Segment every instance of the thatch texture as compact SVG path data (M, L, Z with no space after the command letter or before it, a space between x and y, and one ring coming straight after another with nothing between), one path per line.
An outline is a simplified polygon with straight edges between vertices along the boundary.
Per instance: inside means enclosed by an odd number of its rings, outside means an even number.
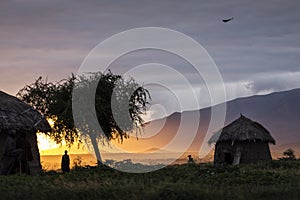
M47 132L51 131L51 127L47 121L39 112L29 105L23 102L17 98L0 91L0 132L6 131L12 129L22 130L27 131L32 131L37 132L35 131Z
M242 115L238 119L226 126L215 134L213 136L208 142L211 144L211 143L220 142L232 142L232 143L236 142L253 141L253 142L258 141L275 144L275 141L267 129L266 129L260 124Z
M216 164L241 164L254 163L264 161L268 161L272 160L268 143L272 143L275 144L275 141L268 131L264 127L258 123L249 119L242 115L238 119L226 126L214 135L209 141L209 143L216 143L215 147L214 162Z

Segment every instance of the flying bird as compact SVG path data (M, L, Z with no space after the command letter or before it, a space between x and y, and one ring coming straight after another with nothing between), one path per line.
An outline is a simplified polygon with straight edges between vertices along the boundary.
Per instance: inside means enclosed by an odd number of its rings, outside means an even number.
M226 19L221 20L225 23L226 23L234 19L232 16L231 18L227 19Z

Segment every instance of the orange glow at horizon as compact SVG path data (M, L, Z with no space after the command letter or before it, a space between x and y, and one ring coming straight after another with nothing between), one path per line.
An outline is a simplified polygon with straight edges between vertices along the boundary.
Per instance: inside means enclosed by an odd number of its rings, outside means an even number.
M57 148L61 145L55 143L54 141L50 139L50 137L43 133L38 132L37 135L37 141L38 147L40 151L41 152L42 152L46 150L55 149L53 148ZM47 120L50 126L53 127L54 123L53 119L49 118L47 118Z
M40 153L40 155L59 155L63 154L65 150L68 150L69 154L86 154L90 153L84 148L84 145L78 146L78 144L75 144L70 147L70 148L66 146L66 144L63 140L62 144L58 144L52 139L50 137L43 133L37 133L37 140L38 146ZM54 123L53 119L48 118L47 120L51 127L53 127Z
M141 135L138 135L138 139L133 135L129 138L120 143L118 141L112 140L110 144L114 147L112 149L108 146L99 146L100 152L113 153L139 153L148 151L154 152L157 150L166 150L171 152L175 152L179 149L167 149L163 148L174 138L178 129L178 124L172 124L171 122L163 121L153 123L149 122ZM70 148L67 147L64 142L62 145L56 143L43 133L38 133L38 144L41 155L52 155L63 154L64 150L68 150L70 154L82 154L95 153L93 152L89 152L84 146L84 144L80 144L80 149L76 143ZM49 119L49 124L53 127L53 120ZM195 148L188 148L187 150L191 151L195 151ZM198 137L197 141L202 141L202 139Z
M138 140L137 141L136 137L132 136L128 139L124 139L123 143L119 143L116 141L111 141L111 144L120 149L120 152L127 152L129 153L142 152L149 149L154 148L159 148L163 147L164 141L163 143L161 138L160 141L162 142L158 142L157 137L158 136L152 135L148 131L148 134L142 136L140 135ZM63 144L58 144L50 138L50 137L43 133L37 133L38 146L40 151L41 156L42 155L52 155L63 154L64 150L68 150L70 154L85 154L90 153L84 146L82 143L81 148L77 148L78 144L75 144L69 148L66 145L64 141ZM110 147L106 146L103 146L99 149L106 152L114 153L118 153L119 152L114 152ZM54 123L53 119L47 119L47 120L52 128ZM157 138L154 140L153 142L153 138Z

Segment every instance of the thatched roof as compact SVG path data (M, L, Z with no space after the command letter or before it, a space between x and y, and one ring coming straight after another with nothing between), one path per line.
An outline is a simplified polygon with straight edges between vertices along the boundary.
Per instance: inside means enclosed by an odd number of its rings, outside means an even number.
M7 94L1 91L0 92L0 132L5 131L12 129L23 130L25 131L38 130L42 132L47 132L51 131L51 127L45 118L36 110L34 108L15 97Z
M260 124L248 118L247 118L241 114L240 118L239 118L223 128L212 136L208 142L209 144L222 141L238 142L245 141L261 141L270 143L275 144L275 141L267 129L265 128Z

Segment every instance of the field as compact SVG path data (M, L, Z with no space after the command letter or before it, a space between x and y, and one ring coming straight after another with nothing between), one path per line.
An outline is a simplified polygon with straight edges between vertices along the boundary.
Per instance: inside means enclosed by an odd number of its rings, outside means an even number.
M48 171L51 170L60 170L61 166L61 159L62 155L42 155L40 158L43 169ZM81 160L81 165L83 166L88 165L92 166L96 165L97 162L95 158L90 154L71 154L70 157L70 165L72 169L74 166L74 161L75 163L77 159Z
M151 153L146 155L141 153L142 154L136 153L122 153L102 154L104 160L109 160L120 161L124 160L129 159L136 163L151 164L151 165L172 163L181 164L187 162L187 155L192 154L196 162L200 162L197 158L198 154L194 152L186 152L178 159L176 159L177 153ZM61 155L41 155L41 162L43 169L48 171L51 170L60 170L61 166ZM71 167L74 167L74 162L81 161L81 166L85 166L87 165L91 166L95 166L97 162L94 156L90 154L70 154L70 163Z
M109 199L204 199L234 199L241 200L264 199L281 200L283 199L296 200L300 199L300 161L274 161L269 163L264 163L253 165L229 166L223 166L215 167L211 164L183 165L173 165L154 172L137 174L124 173L107 167L85 168L80 168L65 174L54 172L45 172L44 175L32 177L24 175L2 176L0 183L0 191L1 199Z

